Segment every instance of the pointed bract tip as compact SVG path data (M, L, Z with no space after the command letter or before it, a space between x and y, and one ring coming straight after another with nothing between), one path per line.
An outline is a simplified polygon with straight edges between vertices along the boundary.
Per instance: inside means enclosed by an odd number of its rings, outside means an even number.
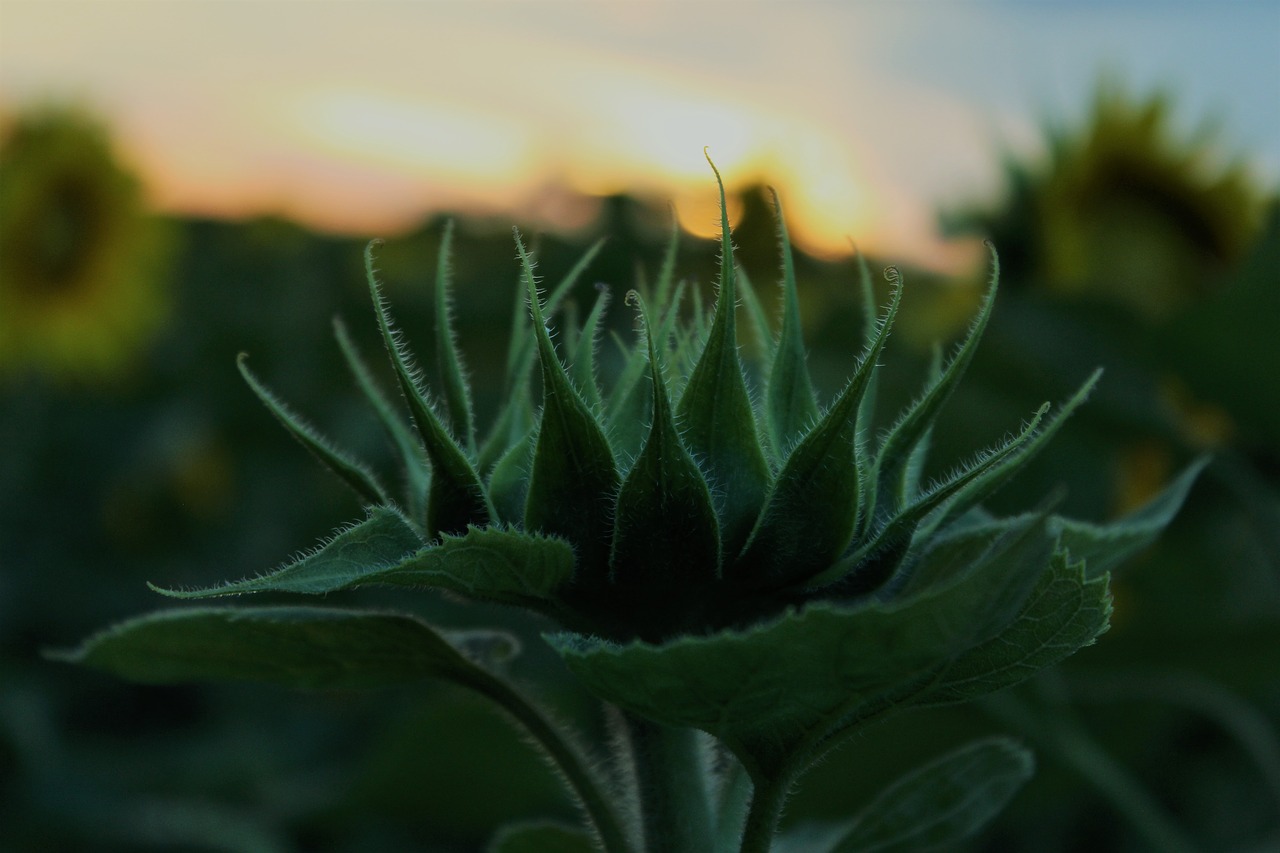
M721 184L721 191L723 194L723 182L719 170L710 156L709 151L709 146L704 146L704 156L715 174L717 182Z
M997 249L993 241L989 239L983 239L984 246L988 249L992 263L998 272L999 267L999 258Z
M149 581L145 581L146 585L150 591L163 596L171 598L182 598L189 597L184 595L179 591L159 586Z

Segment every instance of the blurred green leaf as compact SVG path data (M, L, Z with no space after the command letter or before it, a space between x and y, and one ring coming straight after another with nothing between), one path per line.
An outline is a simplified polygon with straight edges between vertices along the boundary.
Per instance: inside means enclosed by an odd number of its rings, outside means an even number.
M499 830L487 848L486 853L594 853L597 849L588 835L567 825L550 822L531 822L508 826Z
M969 744L899 779L862 810L847 833L830 848L830 853L894 853L946 849L975 834L1003 809L1006 804L1031 777L1034 767L1033 754L1008 739L994 738Z

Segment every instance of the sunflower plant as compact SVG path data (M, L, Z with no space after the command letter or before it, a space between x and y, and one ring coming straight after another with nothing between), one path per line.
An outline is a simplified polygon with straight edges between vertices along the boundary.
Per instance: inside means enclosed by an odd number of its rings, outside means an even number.
M601 700L616 731L607 744L592 744L549 716L495 665L518 650L514 638L500 630L443 631L405 613L312 606L183 607L151 613L105 630L63 657L145 683L244 679L307 688L365 688L442 678L491 699L537 743L581 806L582 825L530 824L499 829L492 850L715 851L925 849L976 833L1033 771L1030 752L1004 737L977 741L907 774L846 822L778 834L782 809L798 776L853 734L907 708L962 702L1009 687L1092 643L1109 626L1108 568L1153 538L1175 513L1196 473L1189 470L1149 506L1105 527L1061 518L1047 504L1004 519L982 510L982 502L1040 450L1095 386L1096 373L1056 409L1046 403L1012 433L935 481L922 479L932 429L976 348L993 308L999 266L970 329L947 359L937 359L917 399L885 430L873 435L877 372L902 296L902 276L891 268L892 299L869 323L845 387L822 403L808 374L788 234L778 205L782 303L779 335L765 337L757 373L741 360L735 318L740 298L758 331L769 328L764 312L735 263L721 184L722 240L718 295L710 312L676 277L674 235L652 290L626 294L640 333L613 381L601 388L596 365L607 289L558 351L549 327L591 253L556 287L541 293L534 259L516 231L521 287L530 322L515 324L509 352L506 401L482 440L450 318L449 230L442 241L436 290L439 388L429 393L380 292L371 244L365 261L376 317L410 421L393 407L340 324L336 335L358 385L377 411L404 464L404 493L392 494L366 465L336 447L279 401L239 360L246 381L295 437L367 502L367 513L294 562L265 574L206 589L156 591L183 600L277 591L316 595L371 585L430 590L534 611L552 626L542 636L586 690ZM861 266L864 296L874 309L866 265Z
M62 382L108 379L125 373L167 314L166 270L173 242L169 227L147 212L140 182L120 162L105 128L94 118L68 106L30 107L0 125L0 380L33 372Z

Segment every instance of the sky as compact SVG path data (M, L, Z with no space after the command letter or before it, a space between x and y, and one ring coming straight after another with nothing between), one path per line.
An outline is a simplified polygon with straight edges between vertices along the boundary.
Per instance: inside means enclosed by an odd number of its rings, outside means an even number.
M826 255L846 252L850 243L944 268L966 252L941 240L936 227L938 208L997 195L1003 152L1033 156L1041 149L1044 123L1083 118L1102 74L1141 94L1168 88L1185 129L1214 123L1223 157L1244 157L1267 187L1280 182L1280 0L1057 2L1050 0L927 0L723 2L546 2L351 0L0 0L0 111L47 98L75 99L107 117L158 207L168 211L231 216L277 211L330 231L391 237L437 210L464 210L551 228L581 226L593 211L579 196L629 191L672 201L684 227L708 235L715 229L714 184L702 151L705 146L732 187L762 180L779 187L797 244Z

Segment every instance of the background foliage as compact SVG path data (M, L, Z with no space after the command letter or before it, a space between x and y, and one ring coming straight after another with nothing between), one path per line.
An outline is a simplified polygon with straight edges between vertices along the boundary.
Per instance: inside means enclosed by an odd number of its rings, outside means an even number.
M280 431L234 371L236 353L248 351L255 371L344 445L387 462L391 454L344 373L328 320L339 313L366 352L381 347L366 307L359 240L317 236L285 222L156 221L119 204L127 227L84 216L88 235L144 233L173 247L167 268L145 255L150 285L121 297L146 300L169 321L131 334L131 353L81 370L0 351L0 649L0 832L13 848L298 850L477 849L498 821L572 814L555 781L492 711L452 688L307 695L247 687L145 688L43 661L39 653L155 605L144 581L195 586L265 570L358 512L354 500ZM1265 849L1280 837L1280 399L1274 325L1280 314L1280 207L1272 192L1171 134L1165 100L1136 101L1104 89L1088 127L1057 129L1045 163L1010 163L1008 193L995 208L948 214L948 221L993 235L1003 255L1006 285L974 364L935 440L940 460L966 455L1045 399L1063 399L1098 364L1108 368L1101 388L1026 473L995 498L1001 508L1031 505L1061 484L1065 513L1099 520L1135 506L1202 450L1217 454L1162 542L1117 574L1113 630L1050 676L976 707L912 712L889 722L808 775L787 820L848 817L901 772L977 735L1014 733L1037 749L1038 774L978 846L994 850ZM517 283L508 231L461 219L455 237L456 318L484 420L495 405ZM538 239L541 271L556 279L597 234L610 237L577 294L589 307L597 280L622 293L640 269L656 270L665 234L664 215L622 196L606 200L592 234ZM932 339L957 335L980 291L980 270L959 288L910 272L897 349L880 386L887 412L906 402L927 367ZM846 373L849 329L860 329L855 266L796 257L815 375L829 394ZM508 613L360 590L344 600L409 606L444 627L505 623L529 640L514 667L564 716L584 717L588 705L536 639L540 625ZM434 220L382 249L382 279L408 337L428 353L432 276L442 223ZM746 192L739 260L766 299L774 293L773 226L762 189ZM52 171L17 165L13 133L5 141L2 224L11 230L12 186L26 180L28 197L67 199ZM685 239L681 267L709 287L717 246ZM78 174L85 186L123 187L107 159L100 174ZM17 275L5 266L0 292L14 293ZM74 285L58 295L67 311L77 308ZM626 312L615 312L615 332L631 334Z

